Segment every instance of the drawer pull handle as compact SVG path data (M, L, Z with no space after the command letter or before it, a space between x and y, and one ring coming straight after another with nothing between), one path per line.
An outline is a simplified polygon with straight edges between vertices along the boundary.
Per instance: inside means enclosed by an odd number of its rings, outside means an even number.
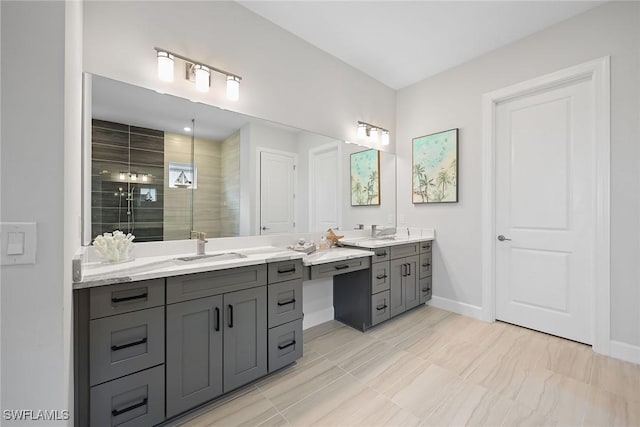
M422 266L423 267L428 267L432 264L427 263L423 263Z
M348 264L344 264L342 265L338 265L334 267L337 270L341 270L349 268L349 265Z
M277 273L279 274L283 274L294 273L296 270L295 266L292 267L287 269L282 270L279 268L278 267Z
M408 275L409 277L412 273L411 272L411 264L409 264L411 263L407 264L408 268Z
M375 308L379 311L386 309L388 306L385 304L381 305L380 305Z
M220 308L216 307L215 310L216 314L216 318L215 331L220 331Z
M292 299L284 301L278 301L277 304L279 306L283 306L291 304L296 302L295 298Z
M115 345L111 346L111 350L113 351L117 351L132 347L143 344L147 343L147 337L145 337L141 339L140 340L121 345Z
M388 276L385 274L380 275L376 276L377 279L386 279Z
M278 349L282 350L283 349L290 347L296 344L296 342L295 340L291 340L289 343L282 345L278 345Z
M422 292L427 292L431 289L427 288L424 288L423 287Z
M381 257L387 256L387 252L386 251L382 251L380 252L375 252L375 255Z
M144 293L139 295L130 296L126 297L112 297L111 299L112 303L118 303L139 299L145 299L149 296L147 292Z
M112 410L112 416L118 416L143 406L147 405L149 399L145 398L143 400L137 403L125 408L121 409L116 409Z
M228 327L231 328L233 327L233 306L229 304L228 307L229 314Z

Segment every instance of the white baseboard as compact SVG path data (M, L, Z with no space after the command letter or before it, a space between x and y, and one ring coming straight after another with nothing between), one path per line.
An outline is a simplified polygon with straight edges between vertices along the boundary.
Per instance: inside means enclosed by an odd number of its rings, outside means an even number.
M610 345L610 356L616 358L633 363L640 364L640 346L633 345L618 341L611 340Z
M334 308L330 307L322 310L308 313L304 312L303 325L303 331L317 325L330 321L334 319Z
M442 309L480 320L484 320L482 307L477 306L453 300L441 297L436 296L432 296L431 300L427 302L427 305Z

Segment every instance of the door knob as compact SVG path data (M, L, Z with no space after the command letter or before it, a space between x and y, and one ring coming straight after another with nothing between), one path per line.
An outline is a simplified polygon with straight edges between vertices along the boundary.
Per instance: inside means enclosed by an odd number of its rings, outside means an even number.
M269 228L265 226L264 226L260 229L264 230L268 230Z
M500 241L510 241L513 239L507 238L503 235L498 235L497 238Z

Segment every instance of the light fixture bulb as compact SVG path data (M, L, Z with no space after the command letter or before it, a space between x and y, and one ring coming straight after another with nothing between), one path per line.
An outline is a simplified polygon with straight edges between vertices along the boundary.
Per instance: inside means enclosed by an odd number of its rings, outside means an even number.
M365 139L367 135L367 129L365 124L361 123L358 125L358 129L357 134L358 139Z
M135 174L131 174L131 181L137 181L137 174L133 173Z
M121 180L125 180L125 173L121 172L120 171L119 178Z
M390 141L390 138L389 131L383 131L381 138L381 143L384 147L385 146L389 145Z
M191 128L187 126L185 126L184 129L185 132L191 132Z
M158 77L161 81L170 82L174 81L174 56L167 52L161 51L157 51L158 71Z
M239 98L240 78L236 76L228 75L227 78L227 98L233 101L237 101Z
M378 138L378 134L379 132L377 128L371 128L369 137L371 142L376 142Z
M142 177L142 181L145 182L149 181L148 180L148 178L147 174L144 174Z
M209 68L203 65L197 64L194 67L195 81L195 85L197 90L201 92L208 92L210 84L210 73Z

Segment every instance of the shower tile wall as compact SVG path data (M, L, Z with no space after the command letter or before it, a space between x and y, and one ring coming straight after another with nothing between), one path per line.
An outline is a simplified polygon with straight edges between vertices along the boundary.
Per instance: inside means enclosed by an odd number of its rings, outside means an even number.
M222 204L220 210L220 228L221 232L220 237L234 237L239 236L240 198L240 132L237 131L222 142L221 157L222 189Z
M92 237L118 229L134 234L138 242L158 240L163 239L164 182L164 132L161 131L94 119L92 123ZM132 180L134 173L137 179Z

